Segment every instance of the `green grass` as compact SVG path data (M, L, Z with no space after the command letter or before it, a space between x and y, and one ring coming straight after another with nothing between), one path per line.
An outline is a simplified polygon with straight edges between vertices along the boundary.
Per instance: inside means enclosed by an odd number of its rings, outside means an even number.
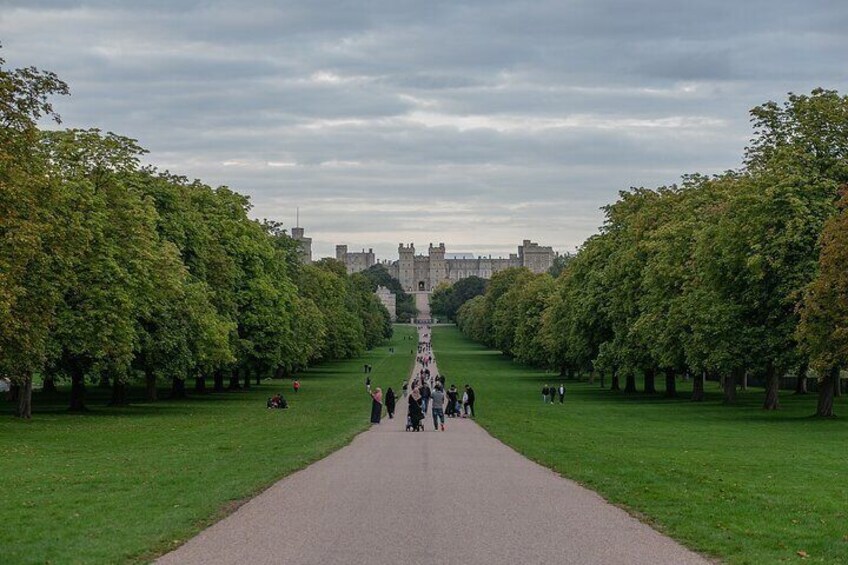
M448 382L471 383L476 390L477 421L497 438L533 460L583 484L697 551L731 563L772 563L800 561L799 551L807 552L806 562L848 563L848 420L814 420L815 395L799 397L781 393L782 409L776 412L761 411L762 388L742 392L737 406L722 406L717 383L707 383L708 401L699 404L687 401L690 388L679 382L681 400L668 400L656 395L614 393L589 384L565 381L567 392L565 404L543 405L541 398L542 385L561 383L557 375L523 366L466 339L453 327L438 327L433 340L440 370L446 374ZM848 416L848 402L838 398L837 412ZM665 380L657 378L657 387L662 388Z
M363 363L373 364L373 385L398 387L412 368L411 342L403 337L416 335L413 327L396 325L393 341L355 360L325 364L300 374L302 388L296 396L291 389L291 381L269 381L246 392L210 394L182 401L139 403L123 408L104 408L106 392L89 391L90 413L82 415L65 414L66 398L56 399L52 405L35 395L36 414L29 423L8 416L11 408L4 402L0 419L0 563L110 563L147 560L172 548L282 477L342 447L368 426L371 402L364 389ZM289 410L266 410L265 399L281 389L289 402ZM387 352L394 345L396 354Z

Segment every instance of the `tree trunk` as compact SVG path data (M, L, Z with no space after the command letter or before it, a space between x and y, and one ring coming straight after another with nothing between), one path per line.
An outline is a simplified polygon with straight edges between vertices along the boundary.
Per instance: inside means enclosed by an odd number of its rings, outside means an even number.
M71 393L68 411L73 412L82 412L87 411L85 404L85 390L84 375L82 371L76 367L71 370Z
M841 375L839 370L836 370L834 378L834 393L835 397L842 397L841 379Z
M32 376L29 372L24 379L19 385L19 391L16 410L16 416L23 419L30 419L32 412Z
M214 376L214 392L222 392L225 390L224 383L224 378L223 371L219 369L215 371Z
M42 388L42 394L52 396L57 395L58 391L56 386L54 377L52 375L43 377Z
M261 372L257 370L255 373L255 383L258 387L261 383Z
M656 393L655 382L655 368L651 368L644 371L644 392L649 393Z
M199 394L204 394L206 391L206 379L204 375L200 375L202 376L195 377L195 392Z
M635 374L632 370L628 370L626 376L626 383L624 393L628 394L637 393L636 385L636 381Z
M116 377L113 381L111 398L109 404L111 406L120 406L128 404L127 397L127 389L126 384Z
M241 390L239 370L234 368L231 372L229 387L228 386L229 390Z
M816 416L821 417L834 417L833 406L834 408L834 381L838 380L839 370L837 366L828 371L819 383L819 390Z
M97 388L106 389L112 388L108 374L102 373L99 376Z
M673 398L677 396L676 385L676 379L675 370L672 368L667 368L665 371L665 397Z
M244 384L243 388L246 390L250 389L251 384L250 381L250 369L245 368L244 373Z
M763 407L764 410L776 410L780 408L779 399L779 380L777 372L772 362L768 362L766 368L765 381L765 397Z
M600 371L600 387L601 389L605 388L605 373L604 371Z
M748 390L748 371L746 371L742 374L741 379L741 390L746 391Z
M700 402L704 401L705 397L705 372L702 371L694 376L693 385L693 390L692 394L691 401L696 402Z
M806 395L808 392L807 383L807 379L808 363L804 361L800 366L797 373L796 385L795 392L796 395Z
M171 395L170 396L171 399L183 399L187 398L185 386L185 380L181 378L174 376L172 379Z
M736 402L737 396L737 382L744 374L744 369L733 369L730 374L725 376L724 381L724 404L732 404Z
M149 401L155 401L158 399L157 386L157 381L155 373L152 371L147 370L145 373L145 383L146 399Z
M612 381L610 389L612 391L619 391L621 390L620 385L620 379L618 371L614 371L612 375Z

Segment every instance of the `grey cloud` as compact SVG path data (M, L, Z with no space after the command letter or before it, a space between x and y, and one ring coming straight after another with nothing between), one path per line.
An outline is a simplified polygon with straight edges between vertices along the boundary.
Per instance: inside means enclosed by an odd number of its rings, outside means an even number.
M319 252L331 255L334 242L375 248L382 256L393 256L398 241L445 240L451 250L508 253L526 236L570 250L593 232L602 219L599 208L631 185L653 186L675 182L684 172L716 172L737 166L750 132L746 113L753 105L820 86L845 90L848 85L843 59L848 47L848 4L837 0L717 0L709 2L590 0L519 2L500 0L433 1L289 1L161 0L120 6L110 0L5 0L0 8L3 55L11 65L33 65L53 70L70 83L74 96L56 103L68 126L96 126L140 139L154 164L251 194L254 215L291 222L297 205Z

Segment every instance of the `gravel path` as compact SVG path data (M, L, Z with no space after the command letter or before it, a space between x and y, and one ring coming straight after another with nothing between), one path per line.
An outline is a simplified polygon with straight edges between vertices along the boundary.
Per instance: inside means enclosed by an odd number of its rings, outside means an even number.
M445 432L434 432L430 413L425 420L426 432L405 432L406 398L399 398L397 416L358 436L350 445L278 483L158 562L164 564L296 563L301 564L597 564L705 564L709 562L604 501L600 496L530 461L488 435L471 420L448 419ZM370 404L363 397L363 418L368 418Z

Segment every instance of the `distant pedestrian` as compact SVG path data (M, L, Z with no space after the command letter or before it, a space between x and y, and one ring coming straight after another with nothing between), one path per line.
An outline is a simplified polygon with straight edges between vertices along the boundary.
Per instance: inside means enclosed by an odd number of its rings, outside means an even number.
M441 431L445 431L444 410L445 395L440 383L436 383L432 395L432 413L434 428L437 432L439 429L439 421L441 421Z
M386 392L385 399L385 404L387 412L389 419L393 419L393 417L395 410L396 399L395 394L391 387L389 387Z
M367 392L371 393L371 381L370 377L366 377L365 383Z
M293 383L293 387L294 393L297 393L299 391L300 385L299 380L294 380Z
M408 384L405 380L402 385L402 389L403 397L406 398L408 393Z
M375 391L369 395L372 397L371 424L379 424L381 419L382 411L382 393L381 388L377 387Z
M430 402L431 396L431 390L429 386L425 383L421 389L422 403L422 410L426 416Z
M552 406L555 402L557 391L556 387L551 385L550 390L550 402Z
M547 384L546 383L542 389L543 404L547 404L549 400L549 388Z
M565 393L565 389L564 384L561 384L558 390L560 403L563 404L564 402Z
M468 397L467 406L467 410L472 418L475 417L475 412L474 407L476 399L475 392L473 388L469 385L465 385L466 393Z

